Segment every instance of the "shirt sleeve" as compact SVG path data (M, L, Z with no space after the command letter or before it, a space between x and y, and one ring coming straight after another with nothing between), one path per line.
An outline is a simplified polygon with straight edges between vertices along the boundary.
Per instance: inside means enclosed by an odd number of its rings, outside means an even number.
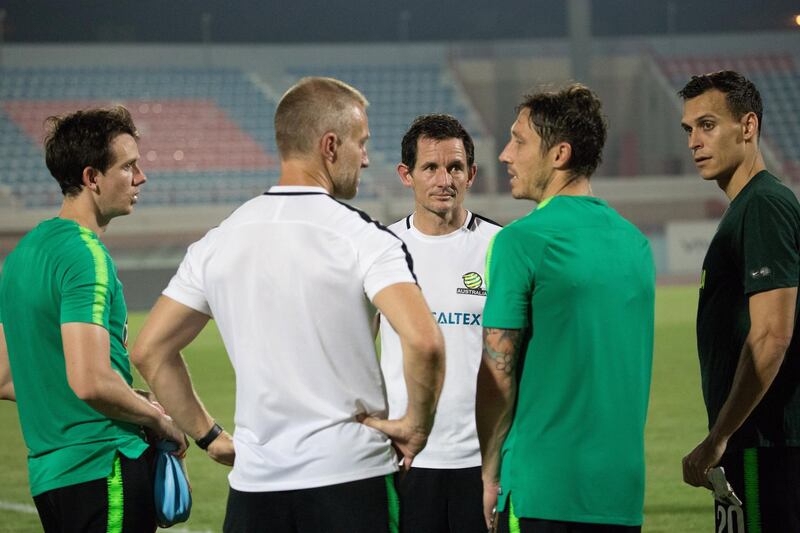
M176 273L172 278L162 294L184 305L209 316L213 316L207 299L203 279L204 279L202 271L207 248L209 244L209 233L202 239L192 244L189 248Z
M116 275L111 259L97 240L85 238L80 245L75 247L75 252L64 257L60 263L55 274L59 277L61 298L60 311L60 324L76 322L96 324L108 330L113 286Z
M797 287L800 276L800 222L797 208L786 199L774 196L756 196L748 204L743 223L744 277L743 283L746 295L778 288Z
M383 289L397 283L416 283L416 278L413 272L413 261L402 240L386 228L370 224L359 241L358 248L358 263L363 279L364 290L371 302L375 295Z
M516 235L509 227L498 232L490 245L487 255L487 299L484 307L483 326L507 329L522 329L530 326L531 303L535 277L535 268Z

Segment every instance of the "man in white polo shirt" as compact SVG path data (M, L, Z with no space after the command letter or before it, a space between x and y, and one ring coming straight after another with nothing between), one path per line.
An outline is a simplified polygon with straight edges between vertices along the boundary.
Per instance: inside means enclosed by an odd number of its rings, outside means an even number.
M143 327L133 351L133 360L163 405L180 426L206 446L220 430L195 396L180 352L214 316L236 374L235 463L229 479L231 485L224 527L225 532L388 532L396 529L396 497L391 477L397 466L395 450L409 462L426 445L444 374L444 350L442 336L415 280L411 260L401 240L365 214L335 199L355 196L360 170L368 165L366 99L353 87L331 78L305 78L287 91L278 106L275 118L276 139L281 160L280 184L247 202L192 246ZM368 298L401 334L410 409L396 420L388 420L381 373L371 337Z
M451 115L434 114L417 117L402 140L402 163L398 165L398 172L404 185L414 190L415 212L388 228L404 241L413 258L419 284L446 339L447 372L434 426L427 445L410 470L397 476L397 485L400 498L400 528L402 532L485 533L486 527L482 512L481 459L475 421L476 380L482 352L481 316L485 298L484 269L486 250L499 225L466 210L463 206L464 196L476 177L473 140L461 124ZM407 402L400 337L392 326L384 322L381 326L381 365L386 381L390 418L401 416L406 410Z

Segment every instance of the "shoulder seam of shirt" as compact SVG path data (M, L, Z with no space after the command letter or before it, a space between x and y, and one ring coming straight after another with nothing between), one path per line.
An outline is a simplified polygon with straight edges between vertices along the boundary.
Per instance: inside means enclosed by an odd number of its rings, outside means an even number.
M399 241L406 260L407 265L415 283L419 283L413 268L413 260L404 241L388 228L379 222L373 219L365 212L346 203L339 200L328 194L324 194L327 196L333 201L358 214L364 222L375 225L380 230L386 232Z
M501 224L500 224L493 220L483 216L477 213L471 213L474 219L469 223L477 228L478 220L484 221L494 225L500 228L505 227Z

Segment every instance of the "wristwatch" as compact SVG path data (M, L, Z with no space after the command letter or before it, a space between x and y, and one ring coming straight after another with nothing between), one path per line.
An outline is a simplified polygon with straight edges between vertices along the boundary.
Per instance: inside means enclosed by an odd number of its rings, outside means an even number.
M203 450L207 450L208 446L223 432L223 428L217 423L215 421L214 424L207 434L201 438L195 441L196 445Z

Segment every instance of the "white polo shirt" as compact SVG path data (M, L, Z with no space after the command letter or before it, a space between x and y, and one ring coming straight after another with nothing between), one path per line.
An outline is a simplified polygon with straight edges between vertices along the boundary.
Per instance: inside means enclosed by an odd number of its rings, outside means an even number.
M447 235L431 236L422 233L414 227L412 214L388 227L405 242L414 262L414 269L424 296L444 336L446 348L446 373L433 428L426 447L414 460L413 466L427 468L466 468L479 466L481 462L475 419L476 380L482 353L482 313L485 300L485 255L492 238L502 227L467 211L465 223L461 228ZM386 319L380 323L381 343L381 365L386 381L390 418L399 418L405 413L407 406L407 392L403 375L402 352L399 338Z
M228 480L234 489L248 493L309 488L331 485L388 474L396 470L396 457L385 434L356 422L357 414L387 417L383 381L370 330L369 299L392 283L415 282L410 260L400 240L365 214L330 197L323 188L274 186L266 193L245 203L191 247L163 295L215 318L236 375L235 443L236 461Z

